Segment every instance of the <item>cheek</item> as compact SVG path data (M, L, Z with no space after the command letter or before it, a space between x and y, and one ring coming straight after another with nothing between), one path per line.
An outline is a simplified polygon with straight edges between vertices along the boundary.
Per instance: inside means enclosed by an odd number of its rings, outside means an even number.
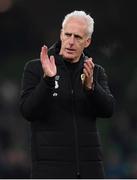
M65 40L62 39L61 42L61 47L64 48L65 46Z
M79 52L82 52L83 51L85 47L83 43L82 43L78 45Z
M65 46L67 44L67 40L64 38L61 39L62 45L63 46Z

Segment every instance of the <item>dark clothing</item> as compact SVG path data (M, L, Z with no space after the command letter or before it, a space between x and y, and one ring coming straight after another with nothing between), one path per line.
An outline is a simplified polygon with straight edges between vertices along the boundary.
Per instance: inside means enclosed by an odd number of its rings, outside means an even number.
M68 69L70 68L64 63L64 59L58 54L57 45L49 50L49 55L54 55L57 68L57 76L50 78L43 78L43 72L40 60L34 60L30 61L25 65L22 84L22 89L20 103L20 107L22 114L27 120L31 122L31 139L32 161L32 178L103 178L104 176L102 158L101 146L96 125L96 117L109 117L112 115L113 111L114 100L107 83L107 78L103 68L99 65L95 65L94 72L94 91L85 89L82 84L81 75L83 71L83 64L86 57L82 55L79 62L73 70L73 75Z

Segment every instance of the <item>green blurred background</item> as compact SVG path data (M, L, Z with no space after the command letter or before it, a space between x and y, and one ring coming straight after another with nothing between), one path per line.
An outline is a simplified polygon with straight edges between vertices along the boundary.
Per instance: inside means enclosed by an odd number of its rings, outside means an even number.
M45 43L49 48L57 39L58 41L62 20L66 14L74 10L83 10L90 14L94 19L95 23L95 29L91 46L86 50L88 55L92 56L95 63L98 63L104 67L108 75L110 88L116 99L116 108L114 116L109 119L100 119L97 121L101 136L104 156L104 161L106 174L106 178L137 178L137 109L137 60L137 21L136 23L137 14L136 1L118 0L76 0L62 1L52 0L48 1L44 0L0 0L0 178L29 178L30 166L30 126L28 122L23 119L19 111L19 107L18 103L20 92L21 81L24 65L28 61L35 58L39 58L41 46Z

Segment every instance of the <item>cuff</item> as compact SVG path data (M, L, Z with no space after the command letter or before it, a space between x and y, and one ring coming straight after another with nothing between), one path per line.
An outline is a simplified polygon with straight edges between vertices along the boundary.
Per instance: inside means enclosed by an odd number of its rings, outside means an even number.
M42 78L44 79L44 80L48 86L53 87L55 86L55 76L52 77L46 76Z

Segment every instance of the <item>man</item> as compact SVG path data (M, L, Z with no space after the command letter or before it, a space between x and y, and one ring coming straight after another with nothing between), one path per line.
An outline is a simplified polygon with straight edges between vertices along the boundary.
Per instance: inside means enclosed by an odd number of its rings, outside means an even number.
M104 176L102 158L102 154L96 124L96 117L111 117L113 110L114 100L108 86L107 79L104 69L100 66L93 63L92 58L84 55L83 50L90 45L94 22L92 18L83 11L75 11L65 16L60 35L60 42L55 43L49 50L46 46L43 46L41 50L40 59L30 61L25 65L22 83L22 89L20 103L20 107L22 114L27 120L31 122L31 140L32 162L32 178L103 178Z

